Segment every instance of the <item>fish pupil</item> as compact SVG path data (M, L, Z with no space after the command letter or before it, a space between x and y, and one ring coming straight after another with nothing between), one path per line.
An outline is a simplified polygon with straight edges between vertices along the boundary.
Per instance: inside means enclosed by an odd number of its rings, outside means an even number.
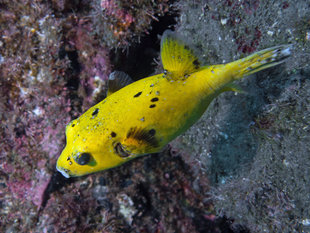
M82 153L81 155L77 157L76 162L80 165L84 165L88 164L91 158L91 154L89 153Z
M149 132L150 136L154 136L156 132L156 130L154 129L153 129L149 130Z

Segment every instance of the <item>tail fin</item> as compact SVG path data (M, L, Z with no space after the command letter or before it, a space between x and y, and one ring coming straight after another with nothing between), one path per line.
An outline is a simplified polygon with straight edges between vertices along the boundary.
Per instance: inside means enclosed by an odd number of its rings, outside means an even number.
M291 45L282 45L273 47L254 53L254 54L244 58L231 63L228 65L232 65L233 75L235 80L251 74L255 73L259 71L279 64L283 62L286 58L290 56L291 53L290 48L291 50Z

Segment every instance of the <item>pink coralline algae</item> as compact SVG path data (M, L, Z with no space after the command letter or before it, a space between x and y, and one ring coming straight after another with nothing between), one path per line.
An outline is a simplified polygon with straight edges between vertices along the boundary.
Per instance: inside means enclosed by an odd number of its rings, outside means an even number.
M8 188L15 198L26 199L30 198L38 206L40 206L42 193L48 182L50 175L45 168L52 165L64 141L63 129L66 122L70 121L70 117L69 113L70 107L70 103L65 99L66 91L62 89L46 87L32 83L32 88L21 87L18 98L7 100L12 104L7 106L1 120L7 124L2 130L2 144L4 144L1 157L10 159L4 162L3 171L9 177L8 182ZM1 93L5 95L2 88ZM48 114L49 118L45 118Z
M102 39L102 42L110 47L125 48L129 46L134 42L139 41L141 36L142 36L150 30L153 21L158 21L158 17L162 16L167 13L172 9L172 4L167 0L156 0L152 1L144 0L134 0L130 1L116 0L101 0L101 1L93 3L93 20L96 25L94 32Z
M245 30L245 36L241 36L237 38L236 39L236 43L238 46L238 51L242 52L243 53L252 53L257 50L256 49L259 44L262 34L258 27L257 27L253 30L249 30L247 27Z
M81 66L78 76L79 88L79 95L83 97L83 107L84 105L83 112L88 108L95 102L102 100L97 96L98 92L100 93L104 92L104 82L108 79L108 75L111 71L110 61L108 55L108 50L97 41L94 37L92 33L93 24L87 19L78 19L75 17L71 17L69 26L65 33L65 38L67 42L66 47L66 51L77 51L78 59L79 66Z
M114 34L114 35L118 37L123 35L128 28L134 21L134 20L133 16L124 9L122 9L118 6L114 0L102 0L100 5L101 5L103 11L109 16L114 18L117 22L115 25L111 24L111 28Z
M1 150L0 155L1 207L0 211L1 223L0 232L4 231L18 223L16 230L30 231L37 218L36 214L43 208L47 201L45 193L55 172L56 159L65 145L65 125L94 103L93 90L97 88L95 78L96 77L103 81L107 78L110 67L107 49L101 45L91 33L92 26L86 23L84 18L71 13L66 16L56 17L48 7L50 7L39 1L25 1L21 3L12 1L3 1L2 5L4 10L0 16L0 69L0 118L1 122L0 133L0 142ZM65 46L65 56L61 52ZM72 90L72 86L78 87Z

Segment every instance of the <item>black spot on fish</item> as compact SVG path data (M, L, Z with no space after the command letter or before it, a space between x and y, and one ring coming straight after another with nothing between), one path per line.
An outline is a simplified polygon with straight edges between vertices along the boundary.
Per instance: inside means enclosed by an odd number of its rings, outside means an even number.
M193 61L193 65L195 66L195 69L199 69L200 65L200 61L199 63L198 59L197 59Z
M152 129L150 130L143 129L135 127L131 127L127 134L127 138L131 138L147 144L149 146L155 148L159 146L159 145L157 138L153 135L155 135L156 131Z
M91 155L92 154L88 153L85 152L77 156L77 158L75 159L78 164L81 165L85 165L89 163L91 159Z
M149 133L152 137L153 136L156 134L156 130L155 129L151 129L150 131L149 129Z
M76 125L74 124L70 125L73 127Z
M153 98L152 97L151 102L155 102L159 100L156 96L155 98Z
M114 151L121 157L125 158L131 155L124 149L122 144L118 142L119 143L116 143L114 147Z
M153 104L149 106L149 108L153 108L157 105Z
M99 108L97 108L92 112L92 116L96 116L98 113L99 112Z
M114 137L116 137L117 134L115 132L111 132L111 136Z
M68 156L67 159L68 162L70 160L70 156Z
M139 97L142 93L143 92L139 92L135 95L133 96L135 97Z

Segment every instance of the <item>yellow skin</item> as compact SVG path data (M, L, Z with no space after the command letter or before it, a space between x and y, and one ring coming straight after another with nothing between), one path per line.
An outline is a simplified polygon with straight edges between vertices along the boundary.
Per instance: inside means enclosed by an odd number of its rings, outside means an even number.
M78 118L69 123L66 128L67 145L58 159L57 168L65 177L80 176L100 171L118 166L136 157L147 154L160 152L165 145L192 126L203 114L212 100L223 91L238 91L237 87L232 84L233 81L266 68L279 64L290 54L289 47L285 45L275 47L258 52L250 56L225 65L217 65L201 67L197 58L192 51L172 32L166 31L162 37L161 46L161 53L162 61L165 72L135 82L124 87L113 93L109 92L107 98L91 108Z

